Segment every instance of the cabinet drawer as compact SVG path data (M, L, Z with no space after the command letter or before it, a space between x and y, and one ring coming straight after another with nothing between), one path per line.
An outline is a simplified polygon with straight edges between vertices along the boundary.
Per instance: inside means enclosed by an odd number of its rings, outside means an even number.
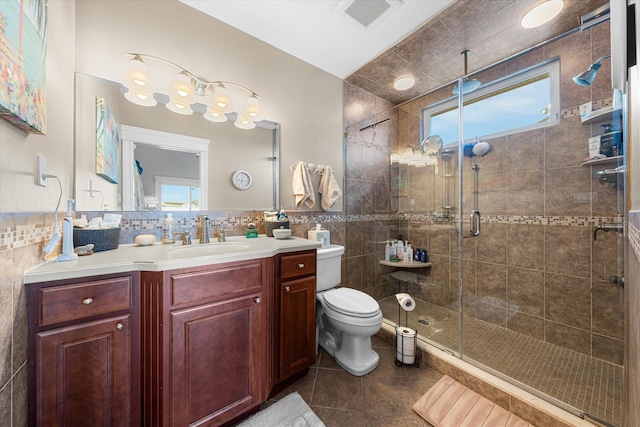
M315 274L316 268L316 253L314 252L303 254L285 255L281 256L280 263L280 278L285 279L302 276L313 274Z
M231 265L225 265L213 267L209 270L175 274L171 276L171 306L195 303L202 303L254 292L259 293L262 287L263 273L263 263L259 260Z
M50 287L40 289L39 301L40 313L39 325L43 326L123 310L132 309L132 287L133 281L131 276L96 281Z

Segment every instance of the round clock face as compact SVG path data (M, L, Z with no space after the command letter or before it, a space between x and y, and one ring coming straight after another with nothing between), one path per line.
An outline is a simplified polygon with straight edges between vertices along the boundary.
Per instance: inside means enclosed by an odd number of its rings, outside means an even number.
M234 186L240 190L247 190L251 186L252 182L252 178L250 174L246 171L242 170L239 170L233 173L232 180Z

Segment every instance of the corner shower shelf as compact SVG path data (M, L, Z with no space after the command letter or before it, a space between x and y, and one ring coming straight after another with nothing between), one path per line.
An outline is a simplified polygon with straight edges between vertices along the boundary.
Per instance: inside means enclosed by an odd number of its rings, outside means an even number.
M410 263L402 261L403 262L394 262L383 260L379 260L379 263L382 265L394 267L409 268L420 268L429 267L432 265L430 262L424 263L420 262L416 262Z
M620 160L622 160L623 156L611 156L613 157L608 157L599 159L595 159L584 161L581 166L586 166L604 164Z
M581 123L585 124L603 121L608 121L613 118L613 114L617 112L620 113L622 109L618 107L614 109L613 107L609 106L610 107L605 107L594 111L584 117L581 117Z

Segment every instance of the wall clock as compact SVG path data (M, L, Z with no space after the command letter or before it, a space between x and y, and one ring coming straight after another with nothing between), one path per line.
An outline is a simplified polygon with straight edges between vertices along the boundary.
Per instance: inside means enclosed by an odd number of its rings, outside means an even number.
M240 190L246 190L251 187L252 182L252 178L249 172L242 170L238 170L233 173L232 177L232 181L235 187Z

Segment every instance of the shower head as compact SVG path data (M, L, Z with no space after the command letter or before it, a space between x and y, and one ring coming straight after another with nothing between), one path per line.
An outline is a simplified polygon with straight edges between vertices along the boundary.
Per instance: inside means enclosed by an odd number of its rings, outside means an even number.
M467 58L470 53L470 50L464 50L461 54L464 58L464 73L465 79L462 84L462 94L467 94L477 89L481 86L481 82L477 79L473 79L467 80L466 77L468 73L467 66ZM455 95L459 95L460 89L459 84L453 88L452 93Z
M595 63L591 64L588 70L574 77L573 76L573 81L577 84L583 86L590 86L595 78L598 72L601 67L601 62L611 57L611 55L607 55L598 59Z

